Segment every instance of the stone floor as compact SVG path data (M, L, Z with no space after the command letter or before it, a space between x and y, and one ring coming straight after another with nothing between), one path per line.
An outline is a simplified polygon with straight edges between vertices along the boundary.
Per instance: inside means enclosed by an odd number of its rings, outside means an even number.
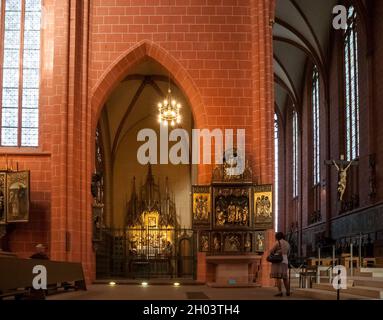
M276 288L211 288L204 285L187 285L176 287L169 285L150 285L146 287L139 285L121 285L111 286L102 284L88 286L88 291L67 292L49 296L47 300L187 300L196 299L201 300L205 299L216 300L304 300L293 295L289 297L284 296L283 298L273 296L276 292Z

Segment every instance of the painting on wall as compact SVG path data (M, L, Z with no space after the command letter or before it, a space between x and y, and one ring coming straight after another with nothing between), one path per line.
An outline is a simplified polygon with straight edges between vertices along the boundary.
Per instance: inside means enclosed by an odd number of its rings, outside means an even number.
M25 222L29 222L29 198L30 186L29 188L30 175L29 171L22 171L18 172L12 172L7 174L7 223Z
M0 172L0 224L5 224L6 222L6 173L4 172Z
M272 189L272 185L264 185L260 186L254 186L254 225L256 229L273 229L273 211L272 202L273 198Z
M215 187L213 190L213 200L214 226L217 228L239 228L250 227L250 216L251 200L250 196L251 192L251 187Z
M192 199L192 203L193 227L209 227L211 220L211 194L209 186L193 186Z

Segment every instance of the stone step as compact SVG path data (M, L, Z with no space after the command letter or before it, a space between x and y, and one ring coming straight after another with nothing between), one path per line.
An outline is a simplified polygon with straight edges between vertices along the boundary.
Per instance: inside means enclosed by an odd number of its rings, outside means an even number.
M383 280L380 278L367 278L363 279L363 277L359 279L354 279L354 286L363 287L370 287L379 288L383 290Z
M361 268L360 271L361 273L366 274L371 274L371 277L378 278L383 278L383 268Z
M373 277L373 273L369 272L362 272L355 270L354 272L354 276L361 277L371 278Z
M356 286L351 287L349 285L347 289L342 289L340 294L344 293L353 295L362 296L368 298L379 299L383 299L383 289L381 288L372 287ZM337 293L335 289L334 289L332 284L326 283L322 283L320 284L313 284L313 289L317 289L325 291L325 290Z
M336 300L337 298L337 293L326 290L314 289L295 289L293 292L293 296L294 296L302 298L318 300ZM353 295L341 292L340 296L340 300L371 300L371 298L360 296Z
M360 271L363 272L374 272L383 273L383 268L367 268L364 267L360 268Z
M331 284L330 282L330 278L328 277L321 277L320 280L320 284ZM349 287L353 287L354 285L354 280L350 278L348 278L347 281L347 286ZM334 279L333 277L332 279Z

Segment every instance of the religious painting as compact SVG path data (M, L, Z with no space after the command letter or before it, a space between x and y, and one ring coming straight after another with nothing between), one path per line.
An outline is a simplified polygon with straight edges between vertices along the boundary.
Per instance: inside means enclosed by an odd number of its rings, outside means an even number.
M254 186L254 221L256 229L272 229L273 225L272 196L272 185L265 185L261 186Z
M0 224L5 224L6 222L6 173L2 172L0 174Z
M215 187L213 193L213 218L215 228L243 228L250 227L250 211L251 205L250 192L251 188L247 187Z
M28 222L29 218L29 193L30 189L29 187L30 173L27 171L20 172L16 172L8 173L7 182L7 223Z
M212 248L213 252L221 252L222 248L222 235L219 233L213 233L212 238Z
M209 252L210 250L210 234L207 232L202 232L200 233L199 242L199 251L202 252Z
M242 237L241 233L226 233L224 234L223 247L223 251L227 253L227 252L234 253L238 253L242 251Z
M255 251L261 253L263 253L265 250L265 232L260 231L255 233Z
M209 186L193 186L192 201L193 226L199 226L203 227L204 226L209 227L211 219L211 195Z

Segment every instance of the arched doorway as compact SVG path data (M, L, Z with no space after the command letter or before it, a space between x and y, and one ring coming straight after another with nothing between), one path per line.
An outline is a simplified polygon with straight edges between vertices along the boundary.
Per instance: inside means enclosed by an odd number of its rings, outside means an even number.
M182 104L182 122L177 127L186 131L191 137L191 131L194 126L194 120L188 100L164 67L153 59L148 58L135 65L117 85L106 100L97 123L95 156L96 160L96 171L93 176L94 188L100 190L92 192L97 203L93 206L93 214L96 249L96 274L98 278L118 277L135 278L172 277L193 276L194 255L191 249L184 250L186 238L193 244L193 234L191 230L191 199L190 195L191 185L197 182L197 171L194 166L186 165L160 164L161 157L160 152L169 152L160 148L161 141L164 131L157 119L157 104L165 95L169 86L177 100ZM137 159L137 153L143 142L137 141L137 136L140 131L149 129L157 134L157 161L150 165L142 165ZM168 127L168 134L174 128ZM175 142L169 142L170 149Z

